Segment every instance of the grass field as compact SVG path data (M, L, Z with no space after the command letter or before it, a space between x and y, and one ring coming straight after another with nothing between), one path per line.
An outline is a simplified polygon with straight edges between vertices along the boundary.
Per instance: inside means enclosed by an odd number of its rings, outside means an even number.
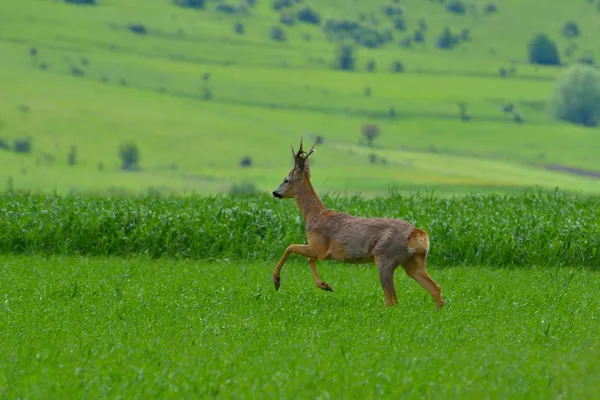
M545 169L546 164L600 171L598 151L600 132L550 120L544 105L562 68L532 66L527 63L527 43L538 31L546 32L557 41L562 61L567 65L587 53L600 56L596 38L600 32L596 2L503 1L494 15L473 14L453 15L435 1L404 0L407 31L393 31L394 41L374 49L357 46L356 72L342 72L332 68L339 42L327 38L321 26L299 23L292 27L283 26L269 2L259 2L245 14L229 15L215 11L214 1L203 11L180 8L170 1L106 0L90 7L42 0L4 0L0 6L0 138L10 145L17 139L30 138L33 150L28 154L0 150L0 187L11 178L13 187L24 190L118 194L202 192L220 193L229 191L234 183L251 182L260 191L272 191L290 167L289 144L320 135L325 139L314 159L317 190L325 192L384 194L392 187L405 192L435 189L442 194L497 191L508 192L534 186L597 194L600 190L599 180ZM394 24L382 11L388 1L348 2L329 0L312 4L324 19L359 19L362 12L369 16L363 25L383 31ZM436 37L446 27L471 29L471 40L450 51L435 48ZM140 150L140 171L122 172L118 155L119 144L135 140ZM373 150L359 145L361 125L376 122L382 130ZM406 48L396 43L413 34L422 18L427 22L425 43ZM567 20L577 21L581 36L570 40L559 33ZM501 111L502 104L511 102L526 121L519 125ZM280 43L269 38L271 27L282 26L288 39ZM75 166L66 164L70 146L78 148ZM458 107L464 101L471 121L460 121ZM405 65L403 73L392 73L389 66L399 60ZM132 24L144 25L146 34L135 34L127 28ZM244 169L238 164L244 156L251 156L254 166ZM497 70L513 66L516 71L503 79ZM232 31L236 21L245 25L243 36ZM385 163L370 164L368 154L376 154ZM376 71L367 72L365 65L375 59ZM577 49L568 57L565 50L575 45ZM528 13L538 15L533 25ZM480 11L486 2L474 2Z
M448 302L438 314L431 300L416 283L398 273L399 306L386 310L374 267L322 264L320 273L336 289L332 294L315 288L307 263L291 260L283 272L282 288L276 293L270 280L273 263L236 262L209 263L189 261L105 258L4 256L0 257L2 297L0 311L0 398L301 398L493 398L599 398L597 378L600 371L598 339L598 272L579 268L492 269L476 266L445 268L430 266L431 275L441 284Z

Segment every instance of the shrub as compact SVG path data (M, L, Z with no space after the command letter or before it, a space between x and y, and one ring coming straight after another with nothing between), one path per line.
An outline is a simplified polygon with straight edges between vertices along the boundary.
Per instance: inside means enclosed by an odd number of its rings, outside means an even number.
M493 2L486 4L484 7L484 14L487 15L495 13L497 10L497 5L494 3Z
M557 79L549 101L549 110L552 116L557 119L585 126L597 126L600 120L600 74L591 66L578 64L571 66Z
M423 31L426 31L428 28L426 21L424 19L420 19L419 22L419 29Z
M384 14L390 17L399 16L403 15L404 13L403 9L400 6L386 5L383 9Z
M556 43L545 34L541 33L533 38L529 43L528 47L529 51L529 61L534 64L547 65L559 65L560 63L559 55Z
M419 43L424 43L425 41L424 31L418 30L414 32L413 38L414 42Z
M27 154L31 153L32 149L32 145L30 139L26 138L24 139L15 139L14 142L13 148L14 152L19 153L23 153Z
M140 160L139 150L138 146L132 142L128 142L122 144L119 149L119 156L121 160L121 169L126 170L135 170L139 169L139 158Z
M444 30L438 37L436 46L441 49L452 49L458 42L458 36L454 35L450 28L446 27Z
M402 18L398 18L394 21L394 25L395 29L402 31L405 31L406 29L406 23L404 19Z
M321 21L321 19L319 13L314 10L309 6L305 6L304 8L300 9L297 13L297 19L300 21L312 24L319 25Z
M76 66L72 66L71 69L71 73L74 77L75 76L81 77L85 75L85 71L82 69Z
M238 10L235 6L225 3L220 3L216 6L215 10L222 13L229 14L235 14Z
M570 38L574 38L579 36L580 35L580 31L578 26L575 22L571 21L568 21L563 27L562 32L563 36Z
M128 27L129 30L134 33L138 34L142 34L142 35L147 33L147 31L146 27L142 24L129 24Z
M76 165L77 159L76 161L76 156L77 150L76 146L72 146L71 145L70 150L67 156L67 161L68 165L72 166Z
M245 28L244 24L240 23L241 22L236 22L234 25L234 32L238 34L243 35L245 32Z
M336 63L336 68L338 69L350 71L354 70L355 66L355 59L354 48L350 46L343 45L338 49L338 53Z
M278 27L273 27L271 30L271 37L273 40L282 41L286 41L285 32L282 28Z
M279 11L285 8L292 7L294 3L293 0L277 0L273 2L272 8L277 11Z
M400 73L404 71L404 66L402 62L400 61L394 61L396 62L392 63L392 71L398 73Z
M242 167L248 167L252 166L253 162L251 157L249 156L244 156L240 161L239 165Z
M63 0L66 2L64 3L76 4L91 5L95 5L97 4L96 0Z
M450 1L446 7L446 11L454 13L459 14L465 14L466 12L466 6L463 1L457 0L452 0L454 1Z
M182 6L180 7L199 9L204 9L206 4L206 0L173 0L173 2L177 5Z
M376 68L376 61L373 59L372 59L367 63L366 68L368 72L375 72Z

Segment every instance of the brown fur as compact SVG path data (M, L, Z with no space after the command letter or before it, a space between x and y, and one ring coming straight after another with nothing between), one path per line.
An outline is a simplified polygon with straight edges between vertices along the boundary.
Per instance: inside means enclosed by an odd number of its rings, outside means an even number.
M426 232L401 219L356 217L346 213L329 210L324 206L314 190L310 181L310 172L308 156L314 152L314 147L307 153L302 151L302 141L298 153L294 153L295 165L284 181L272 194L279 198L294 198L306 223L307 245L292 244L288 246L273 272L273 281L277 291L280 286L280 272L289 255L295 253L308 258L315 284L323 290L333 291L331 287L320 279L316 267L316 260L334 260L357 264L376 263L387 306L392 306L398 302L393 280L395 268L401 264L408 275L416 281L432 295L438 309L444 304L441 294L441 287L431 278L426 269L426 260L429 249L429 238Z

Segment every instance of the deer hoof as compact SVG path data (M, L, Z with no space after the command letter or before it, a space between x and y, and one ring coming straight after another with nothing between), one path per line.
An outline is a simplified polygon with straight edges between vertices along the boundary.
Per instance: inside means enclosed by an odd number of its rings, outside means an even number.
M319 288L326 291L330 291L333 292L333 290L327 283L323 282L317 286L319 287Z

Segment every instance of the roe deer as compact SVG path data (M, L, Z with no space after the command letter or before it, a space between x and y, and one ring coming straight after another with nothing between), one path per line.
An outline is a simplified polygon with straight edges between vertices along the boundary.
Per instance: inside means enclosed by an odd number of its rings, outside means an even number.
M306 223L307 245L293 244L287 247L273 272L273 281L277 291L280 286L280 275L282 267L291 253L299 254L307 258L317 287L327 291L333 291L331 287L320 279L316 267L316 260L334 260L357 264L376 263L387 306L392 306L398 303L394 282L394 271L398 265L402 265L406 273L430 293L434 300L438 310L443 306L444 302L442 298L440 286L431 278L426 269L426 260L429 249L429 239L426 232L401 219L356 217L348 214L327 209L316 194L310 181L309 157L315 150L316 141L308 153L303 151L301 139L299 152L295 153L292 145L292 151L294 158L294 167L278 188L271 193L277 198L294 198Z

